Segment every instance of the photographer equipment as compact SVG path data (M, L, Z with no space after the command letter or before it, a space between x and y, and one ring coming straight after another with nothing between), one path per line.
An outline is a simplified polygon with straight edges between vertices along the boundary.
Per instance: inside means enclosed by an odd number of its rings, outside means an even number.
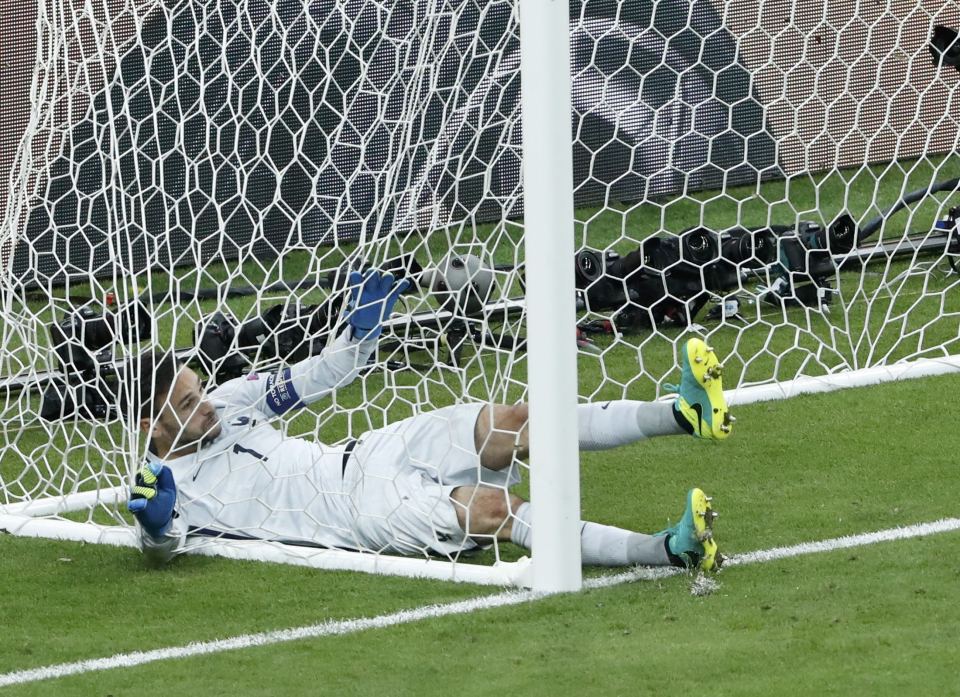
M102 315L94 309L91 301L67 314L61 321L49 327L51 346L59 359L65 372L90 370L96 363L95 353L117 341L124 343L136 343L150 338L151 318L142 302L138 301Z
M424 271L420 276L420 286L427 289L437 297L442 309L467 315L477 315L489 300L494 277L493 269L487 267L479 257L473 254L461 254L452 251L445 255L438 265Z
M219 382L240 376L257 361L277 359L290 363L299 361L319 351L325 344L330 328L330 302L317 305L301 305L295 301L269 307L260 314L241 324L229 313L217 312L196 324L194 338L200 367Z
M830 280L837 270L835 257L845 255L852 250L857 238L856 224L848 213L843 213L826 229L814 222L802 221L795 227L777 230L777 263L770 268L771 283L760 297L771 304L787 303L813 307L829 304L832 298L832 286Z
M704 288L699 266L716 259L717 247L714 240L700 230L690 230L678 236L649 237L635 250L623 257L608 252L604 257L594 250L583 249L575 257L576 283L579 307L588 311L619 310L619 320L627 327L656 326L666 319L686 323L685 318L696 314Z
M933 58L933 65L938 66L952 66L960 72L960 41L956 30L937 24L933 29L933 35L928 48Z
M40 417L47 421L63 419L77 414L82 419L102 421L111 419L116 415L122 367L115 364L112 347L108 346L93 354L89 363L84 363L84 369L69 371L65 365L60 374L51 377L46 381L41 400Z
M958 266L957 257L960 256L960 205L950 209L944 219L936 222L936 229L944 232L948 237L946 248L948 262L951 268L954 273L960 274L960 266Z
M581 308L590 311L618 310L614 323L621 329L657 326L665 321L685 326L691 322L712 294L727 292L740 286L741 266L752 263L758 267L769 262L772 257L773 239L769 232L738 229L718 233L702 228L694 228L677 235L647 237L634 251L623 257L608 252L604 257L594 250L583 249L575 257L576 281Z
M246 358L237 352L230 354L235 342L237 322L233 316L224 312L216 312L197 324L194 334L194 339L197 350L197 359L203 371L220 382L239 376L250 364Z
M41 400L40 417L48 421L64 419L76 414L82 419L102 421L112 418L115 412L106 399L116 397L116 382L103 379L94 375L92 384L84 381L73 385L60 378L55 378L49 381L43 391Z
M92 300L68 313L58 322L48 327L52 348L60 363L60 375L50 378L43 389L40 416L46 420L62 419L75 414L85 419L104 420L114 417L117 394L118 369L113 363L113 343L136 343L151 338L151 318L144 304L139 300L101 315L93 306ZM105 305L109 308L114 303L111 292Z
M575 257L576 285L578 289L578 306L589 311L616 310L614 324L621 329L657 326L666 321L685 326L693 320L711 296L724 297L743 288L743 280L752 275L765 276L768 272L773 280L762 297L772 302L788 301L808 305L818 304L835 270L833 256L851 251L857 237L855 224L849 215L842 213L826 231L815 223L803 221L795 226L774 226L753 229L737 228L716 232L701 227L687 230L677 235L652 236L642 241L637 249L622 257L609 252L604 256L595 250L583 249Z

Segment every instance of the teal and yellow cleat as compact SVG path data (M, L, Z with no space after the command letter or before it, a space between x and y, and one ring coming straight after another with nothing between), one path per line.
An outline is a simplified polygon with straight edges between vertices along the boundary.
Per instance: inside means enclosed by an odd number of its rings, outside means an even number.
M729 412L723 391L722 380L722 366L712 348L699 338L691 338L686 343L681 352L682 375L674 408L679 422L694 436L707 439L725 439L730 435L735 419Z
M679 559L686 568L707 571L719 569L725 557L719 553L712 529L714 521L718 515L713 509L711 503L712 499L706 496L700 488L693 488L688 492L686 509L679 523L655 535L669 535L667 545L671 555Z

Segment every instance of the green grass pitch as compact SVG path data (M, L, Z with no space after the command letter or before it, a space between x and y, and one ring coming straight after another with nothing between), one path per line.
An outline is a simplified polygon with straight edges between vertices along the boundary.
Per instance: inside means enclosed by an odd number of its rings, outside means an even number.
M394 695L584 694L588 695L959 694L954 647L960 635L955 589L960 567L960 533L945 534L723 570L714 594L694 597L689 576L635 583L397 627L100 672L0 689L0 695L282 695L305 694ZM740 407L734 438L719 445L672 437L582 456L582 517L649 532L661 529L679 514L687 487L703 486L721 512L716 537L728 554L936 520L955 515L959 479L949 407L960 376L948 376ZM360 618L495 593L497 589L190 557L161 570L147 569L135 551L1 536L0 673L342 619ZM884 167L687 197L653 205L578 212L578 235L593 247L620 247L657 229L681 230L692 225L761 224L819 210L827 220L844 207L865 218L913 187L957 174L956 159ZM958 353L956 281L925 276L907 277L899 300L874 301L869 311L853 301L909 266L898 262L872 271L846 288L848 311L814 319L800 311L766 316L750 330L716 330L710 340L730 357L728 381L767 379L776 370L792 370L803 357L795 351L777 366L773 354L783 346L811 347L813 337L870 335L872 342L894 358L944 347ZM581 390L598 398L621 395L650 399L662 386L650 380L629 383L641 359L652 376L668 375L674 359L668 343L606 354L604 372L593 358L581 359ZM197 273L205 283L242 275L259 282L306 272L314 262L295 255L269 268L208 269ZM81 447L87 433L59 433L56 448L68 449L74 469L97 471L96 450ZM8 448L0 464L5 481L28 489L36 483L18 474L24 463ZM833 364L874 360L863 345L836 340ZM888 231L929 227L937 208L929 203ZM7 430L24 455L44 446L44 432ZM906 338L890 311L929 327L922 335ZM292 430L311 431L314 420L309 411L293 422ZM743 360L764 344L772 350L757 361ZM345 403L359 403L360 394L346 392ZM912 307L912 299L924 294L930 302Z
M820 694L956 694L955 646L959 633L954 589L960 568L960 533L927 537L723 570L714 595L691 596L689 576L637 583L387 629L114 670L8 688L6 693L21 695L120 695L149 692L206 695L344 694L352 695L495 694L512 690L525 694L674 694L700 690L719 695ZM739 552L935 520L955 513L958 480L949 423L943 419L942 399L960 388L960 376L927 379L742 407L734 439L716 446L683 438L657 439L611 452L584 454L582 466L583 516L652 532L680 513L684 488L695 483L714 495L721 514L716 531L723 550ZM3 537L0 542L5 591L0 597L0 672L341 619L364 617L497 592L487 588L188 557L163 570L146 569L136 551Z

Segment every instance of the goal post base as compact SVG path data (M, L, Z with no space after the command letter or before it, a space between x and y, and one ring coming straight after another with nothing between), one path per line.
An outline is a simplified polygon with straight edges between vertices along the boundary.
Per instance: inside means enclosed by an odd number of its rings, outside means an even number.
M404 557L383 554L361 553L256 540L228 540L190 536L187 540L183 553L239 560L290 564L325 570L349 571L495 586L531 587L530 558L525 556L514 562L499 562L493 565L474 564L433 559ZM0 513L0 530L15 536L139 548L138 535L132 527L110 526L18 514Z
M786 399L802 395L828 392L855 387L865 387L886 383L960 372L960 355L933 358L921 358L887 365L840 372L822 376L803 377L781 383L744 386L726 391L726 396L729 404L735 405Z
M416 558L299 546L275 542L248 540L214 540L194 537L189 539L184 553L240 560L259 561L289 564L325 570L350 571L484 585L530 587L530 557L524 557L514 562L499 562L491 566L433 559Z

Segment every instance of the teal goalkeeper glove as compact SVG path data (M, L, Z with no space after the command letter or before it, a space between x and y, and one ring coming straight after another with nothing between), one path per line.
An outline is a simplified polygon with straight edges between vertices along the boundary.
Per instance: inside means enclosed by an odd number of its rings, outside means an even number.
M168 466L147 462L138 473L127 504L128 509L137 519L144 531L154 538L161 538L171 527L177 492L173 474Z
M362 340L373 339L379 336L382 331L382 322L390 315L399 296L410 284L409 278L395 282L394 276L389 272L381 274L377 269L368 269L364 274L357 271L351 272L348 278L350 289L350 299L347 310L347 318L353 333L353 337Z

